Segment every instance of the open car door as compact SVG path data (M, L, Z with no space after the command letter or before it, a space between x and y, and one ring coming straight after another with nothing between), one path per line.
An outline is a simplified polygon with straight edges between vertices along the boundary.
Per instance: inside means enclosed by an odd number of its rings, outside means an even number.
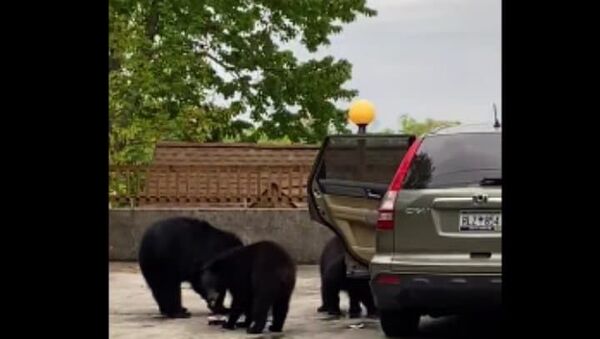
M415 137L408 135L340 135L336 136L328 136L324 141L316 159L308 183L308 201L309 211L312 219L334 231L343 241L350 258L351 266L362 266L362 271L367 272L368 265L375 252L375 233L380 203L401 161ZM348 266L349 274L352 268Z

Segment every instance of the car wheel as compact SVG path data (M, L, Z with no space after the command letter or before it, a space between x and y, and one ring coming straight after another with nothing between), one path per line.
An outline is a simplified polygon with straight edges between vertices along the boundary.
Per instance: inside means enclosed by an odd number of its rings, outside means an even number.
M405 336L413 334L417 332L420 318L420 314L411 310L404 310L400 311L380 311L380 321L382 329L386 336L391 337Z

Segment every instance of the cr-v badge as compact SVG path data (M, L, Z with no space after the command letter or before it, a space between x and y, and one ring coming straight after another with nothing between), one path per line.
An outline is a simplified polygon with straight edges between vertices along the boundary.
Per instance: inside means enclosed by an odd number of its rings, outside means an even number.
M417 214L421 214L426 212L430 209L429 208L421 207L410 207L405 209L405 213L409 215Z

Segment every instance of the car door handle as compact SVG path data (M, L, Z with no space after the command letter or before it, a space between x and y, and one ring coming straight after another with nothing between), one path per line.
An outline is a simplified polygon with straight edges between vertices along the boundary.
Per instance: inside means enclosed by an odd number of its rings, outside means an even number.
M368 198L377 199L381 199L382 197L382 195L378 193L373 192L369 189L366 189L367 196Z

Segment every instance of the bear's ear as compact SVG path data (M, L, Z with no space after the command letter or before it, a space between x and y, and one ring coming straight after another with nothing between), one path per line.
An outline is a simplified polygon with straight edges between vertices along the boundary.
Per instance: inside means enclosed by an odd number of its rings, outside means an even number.
M200 269L201 269L202 272L209 271L209 270L213 270L218 266L218 262L213 261L215 260L210 260L202 265Z
M217 258L213 258L202 265L201 270L204 272L209 271L215 273L219 272L220 271L223 264L221 259L220 261L218 257Z

